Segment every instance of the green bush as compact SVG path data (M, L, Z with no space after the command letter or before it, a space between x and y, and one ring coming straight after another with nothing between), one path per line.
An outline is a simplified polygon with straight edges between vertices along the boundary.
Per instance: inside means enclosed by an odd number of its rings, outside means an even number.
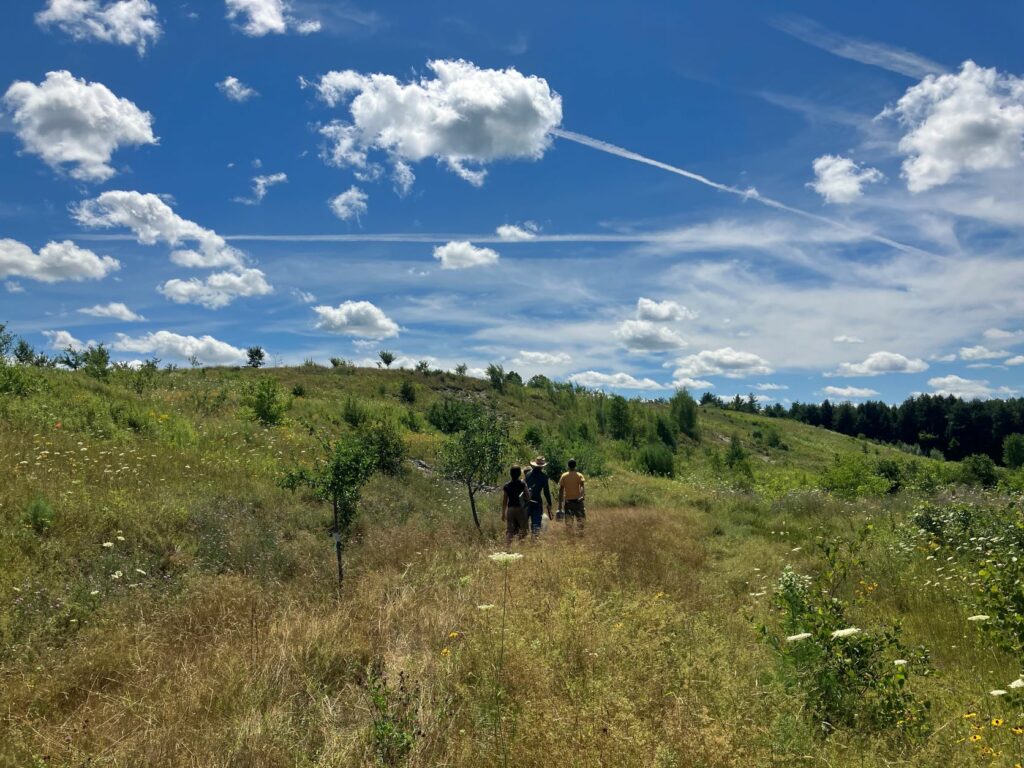
M359 429L366 423L369 417L368 409L358 400L352 397L348 397L345 402L342 409L342 417L346 423L354 429Z
M1024 466L1024 434L1016 433L1007 436L1004 440L1003 445L1003 461L1004 465L1011 469L1018 469Z
M927 714L931 705L916 696L908 684L912 674L930 674L929 652L925 647L907 648L900 640L901 629L897 623L872 632L855 627L846 601L839 597L853 567L859 565L856 549L863 543L865 531L859 543L848 545L832 542L822 545L825 566L816 578L799 574L787 566L778 581L773 596L774 626L760 625L762 637L778 655L785 675L803 693L805 713L826 736L842 727L858 733L887 733L918 738L928 732Z
M541 445L542 452L548 463L545 471L550 479L557 481L567 469L567 461L574 457L577 461L579 471L589 477L602 476L605 472L605 457L599 445L591 441L569 440L562 436L550 435L545 437Z
M410 380L404 380L399 387L399 398L406 403L411 404L416 402L417 394L415 385Z
M446 435L454 434L464 430L473 416L474 410L472 405L467 401L445 398L431 404L426 413L427 421L433 426Z
M293 397L299 398L306 396L306 390L303 384L297 382L292 388L291 392Z
M26 508L24 515L24 521L34 532L40 535L44 534L52 527L55 516L54 512L52 508L43 496L37 494Z
M375 456L375 468L382 473L389 475L397 475L403 471L407 452L406 445L398 429L391 421L382 419L368 424L362 429L362 436L365 444Z
M990 487L995 486L998 480L998 475L995 463L987 454L976 454L964 458L960 463L960 480L967 485L976 485L984 487Z
M638 469L645 474L666 477L671 477L674 472L674 457L672 451L664 445L651 443L639 451L636 462Z
M244 405L251 410L253 418L265 426L273 426L280 423L289 404L276 380L268 376L262 376L255 384L250 386L243 400Z
M821 488L841 498L853 499L864 496L881 496L890 492L894 486L892 480L877 473L877 463L868 455L861 453L854 453L841 456L837 455L833 463L826 471L821 480Z

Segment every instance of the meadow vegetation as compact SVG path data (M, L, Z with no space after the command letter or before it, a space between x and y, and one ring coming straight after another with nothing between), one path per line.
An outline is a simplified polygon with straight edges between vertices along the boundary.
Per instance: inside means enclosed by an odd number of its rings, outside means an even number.
M944 461L788 420L696 403L686 394L658 402L625 401L539 378L524 383L495 365L487 380L427 370L395 370L384 353L381 369L357 369L340 359L332 367L181 369L111 367L95 359L72 371L7 360L0 369L0 766L486 766L1015 765L1024 755L1022 481L1020 468ZM496 562L489 556L506 548L498 517L497 466L546 453L556 475L574 455L588 478L588 528L582 538L552 525L539 540L514 546L521 559ZM479 531L467 495L467 446L493 451L473 475ZM331 531L338 528L344 545L344 582L339 590Z

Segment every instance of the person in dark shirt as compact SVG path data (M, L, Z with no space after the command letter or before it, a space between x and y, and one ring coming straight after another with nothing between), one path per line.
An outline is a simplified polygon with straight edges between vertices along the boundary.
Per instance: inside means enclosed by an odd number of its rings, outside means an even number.
M523 472L519 466L511 466L510 471L511 480L503 486L502 519L506 524L506 538L510 543L514 537L525 538L528 528L527 506L530 501L530 494L526 484L521 478Z
M551 511L552 507L552 496L550 491L548 478L544 470L546 463L544 456L539 456L531 462L531 470L525 475L525 481L530 494L530 499L527 508L530 519L531 532L535 537L541 532L544 509L543 501L546 501L546 510L549 520L552 519Z

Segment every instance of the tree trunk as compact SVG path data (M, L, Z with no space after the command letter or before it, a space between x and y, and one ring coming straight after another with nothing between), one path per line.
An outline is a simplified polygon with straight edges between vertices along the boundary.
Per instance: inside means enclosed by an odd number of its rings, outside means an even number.
M338 577L338 586L340 591L342 586L344 574L343 565L341 536L339 514L338 504L336 498L333 502L333 511L334 517L333 534L334 538L337 563Z
M481 526L476 507L475 500L474 490L471 483L467 481L467 486L471 507L472 514L474 522L479 531Z

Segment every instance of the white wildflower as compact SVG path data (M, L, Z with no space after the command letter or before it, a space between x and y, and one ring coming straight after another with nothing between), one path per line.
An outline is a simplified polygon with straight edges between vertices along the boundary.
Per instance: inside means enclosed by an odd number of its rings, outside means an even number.
M808 632L803 632L787 637L785 642L789 643L798 642L809 638L813 635Z
M978 615L974 615L967 618L967 621L974 622L981 622L986 621L990 618L989 615L979 614Z
M1008 688L1013 689L1018 689L1024 687L1024 679L1018 678L1009 684Z
M505 565L515 562L522 559L523 555L520 553L497 552L489 555L489 559L497 563Z
M831 633L831 638L836 639L849 637L857 634L861 632L861 629L856 627L848 627L850 628L839 629Z
M991 696L995 697L999 697L1007 695L1007 691L1002 689L996 689L989 692Z
M117 580L122 578L123 574L122 570L118 570L111 574L111 579Z
M89 592L91 596L94 596L99 594L99 590L93 590Z
M907 661L907 660L902 659L898 659L894 661L894 665L899 667L906 666L908 662Z
M113 542L111 542L107 541L102 544L103 548L113 548L114 546Z
M481 604L477 606L477 610L484 611L489 611L495 608L495 604Z

